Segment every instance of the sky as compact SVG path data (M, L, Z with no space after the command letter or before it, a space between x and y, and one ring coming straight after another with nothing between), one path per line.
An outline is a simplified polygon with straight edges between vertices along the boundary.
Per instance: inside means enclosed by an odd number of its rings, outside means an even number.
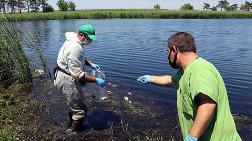
M73 1L76 5L76 9L80 10L81 9L152 9L155 4L159 4L161 7L161 9L166 9L175 10L180 9L181 5L188 3L192 4L196 10L202 10L203 6L203 3L208 3L212 6L217 4L219 0L64 0L67 1ZM237 4L239 5L245 2L245 0L229 0L227 1L231 4ZM56 5L56 4L58 0L48 0L48 3L54 7L55 9L59 9Z

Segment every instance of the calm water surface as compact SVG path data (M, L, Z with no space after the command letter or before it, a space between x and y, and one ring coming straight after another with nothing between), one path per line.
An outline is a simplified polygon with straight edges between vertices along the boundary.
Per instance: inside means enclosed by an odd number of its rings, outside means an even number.
M166 41L170 35L178 31L185 31L193 34L195 38L199 55L213 63L221 73L226 85L232 112L237 112L248 115L252 115L252 60L252 20L203 20L171 19L160 20L158 19L119 19L97 20L57 20L43 21L21 22L21 24L24 28L38 33L39 37L38 43L45 54L51 70L52 70L56 62L57 55L61 46L65 40L64 33L70 31L77 31L80 25L88 23L95 26L98 40L91 45L86 47L86 57L90 59L94 62L100 65L105 72L107 81L124 87L135 96L139 96L148 99L158 100L170 103L176 104L176 96L174 87L166 88L156 86L139 84L136 80L140 75L147 74L171 74L175 72L169 65L167 61L166 50ZM26 52L29 54L29 50Z

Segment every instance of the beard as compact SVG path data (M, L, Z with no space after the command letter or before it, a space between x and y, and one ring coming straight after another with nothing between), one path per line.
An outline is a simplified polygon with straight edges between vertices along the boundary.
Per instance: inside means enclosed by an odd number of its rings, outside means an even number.
M178 69L179 68L176 63L177 61L177 52L174 56L174 59L172 63L170 59L170 54L168 58L169 62L169 65L174 69Z

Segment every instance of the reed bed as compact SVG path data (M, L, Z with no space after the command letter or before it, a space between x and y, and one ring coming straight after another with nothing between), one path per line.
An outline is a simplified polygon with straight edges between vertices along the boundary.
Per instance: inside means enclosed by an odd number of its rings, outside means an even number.
M252 12L238 11L231 12L221 11L204 11L190 10L186 11L182 10L163 10L141 9L130 9L126 10L120 9L116 9L118 10L90 10L68 11L57 11L49 13L44 13L40 12L36 13L32 13L12 14L7 14L7 18L11 17L18 21L31 20L45 20L66 19L96 19L117 18L140 18L145 19L143 18L160 19L226 19L233 18L237 19L242 18L252 18Z
M8 85L16 83L31 82L32 78L32 72L33 68L31 68L31 63L30 65L31 60L28 59L22 47L22 44L26 44L27 47L34 51L36 55L39 59L42 65L44 70L48 71L46 61L42 53L42 52L36 44L35 41L36 40L33 35L29 32L23 30L21 26L16 22L16 18L8 16L9 17L1 16L0 19L2 21L0 25L0 82L4 84L8 84Z

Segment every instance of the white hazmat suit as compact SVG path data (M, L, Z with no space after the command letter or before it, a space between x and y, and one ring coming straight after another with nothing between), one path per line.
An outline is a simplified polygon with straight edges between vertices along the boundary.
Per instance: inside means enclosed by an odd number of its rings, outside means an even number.
M57 71L55 75L56 75L55 84L62 93L63 93L67 100L68 105L70 110L69 114L70 118L74 121L79 121L83 120L85 116L87 111L87 107L84 103L84 96L82 95L81 88L82 85L78 81L83 78L85 74L84 70L85 62L85 53L83 44L79 41L77 34L73 32L67 32L66 34L65 32L66 39L65 43L64 43L59 52L57 60L57 64L59 68L64 71Z

